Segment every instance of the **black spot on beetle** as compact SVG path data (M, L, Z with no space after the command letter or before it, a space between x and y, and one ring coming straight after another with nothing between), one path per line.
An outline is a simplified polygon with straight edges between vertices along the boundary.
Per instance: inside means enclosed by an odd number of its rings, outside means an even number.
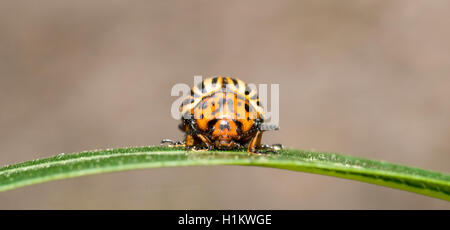
M249 95L251 91L251 88L248 86L246 86L245 91L245 95Z
M250 109L248 104L245 104L245 111L248 112L249 112Z

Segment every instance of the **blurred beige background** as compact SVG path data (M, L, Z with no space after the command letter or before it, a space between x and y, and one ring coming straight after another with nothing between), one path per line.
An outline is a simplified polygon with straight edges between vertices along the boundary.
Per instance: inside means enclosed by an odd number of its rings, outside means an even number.
M177 83L192 84L194 75L230 75L251 83L280 83L281 130L264 135L265 143L282 143L290 147L343 153L355 156L388 161L450 173L450 41L450 1L316 1L109 1L7 1L0 2L0 165L84 150L158 144L161 138L182 139L182 134L177 128L178 122L170 117L170 105L177 97L170 97L170 88ZM0 209L450 209L450 203L433 198L364 183L318 175L255 167L224 166L153 169L104 174L51 182L0 193Z

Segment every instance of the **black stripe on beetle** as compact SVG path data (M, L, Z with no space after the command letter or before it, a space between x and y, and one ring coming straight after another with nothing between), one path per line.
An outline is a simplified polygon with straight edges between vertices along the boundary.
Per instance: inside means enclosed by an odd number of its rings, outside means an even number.
M232 78L231 79L235 87L238 88L239 87L238 82L236 79Z
M198 94L193 91L193 90L192 88L190 92L191 96L192 96L196 98L200 97L202 96Z
M215 86L217 83L218 77L216 77L212 79L212 82L211 82L214 87L215 87Z

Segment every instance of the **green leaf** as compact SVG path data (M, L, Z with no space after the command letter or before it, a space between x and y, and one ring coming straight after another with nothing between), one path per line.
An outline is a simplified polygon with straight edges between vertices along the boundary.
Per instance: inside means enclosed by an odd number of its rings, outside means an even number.
M386 162L363 159L337 154L313 152L290 149L281 150L277 154L251 155L246 152L236 151L193 151L187 152L179 148L153 146L149 147L128 148L82 152L74 154L61 154L49 158L35 160L7 166L0 168L0 192L28 185L54 180L107 172L149 168L180 166L231 165L256 166L269 167L297 171L313 173L350 179L400 189L450 201L450 175Z

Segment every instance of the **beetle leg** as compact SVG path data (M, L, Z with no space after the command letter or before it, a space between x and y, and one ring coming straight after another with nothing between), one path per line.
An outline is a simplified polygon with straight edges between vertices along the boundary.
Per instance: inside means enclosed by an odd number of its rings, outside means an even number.
M269 153L277 153L277 151L282 149L284 147L280 144L275 144L271 145L261 144L262 135L263 131L257 131L256 135L252 138L248 147L248 152L252 154L257 154L257 155Z
M263 131L257 131L256 135L252 138L248 147L248 152L254 154L261 154L257 151L260 149L261 149L261 143L262 135Z
M176 142L170 139L162 139L161 142L161 144L170 144L168 145L173 144Z
M269 146L271 147L269 148L272 148L274 151L281 150L285 147L281 144L273 144Z
M281 144L273 144L271 145L263 144L261 147L260 151L258 152L263 153L272 153L276 154L277 152L278 151L283 149L283 145Z
M170 147L183 147L185 146L185 142L179 141L174 141L170 139L162 139L161 141L161 145L168 145Z
M194 146L195 141L193 136L191 134L187 134L185 138L185 145L186 149L192 149Z
M200 137L198 136L201 134L187 134L186 136L185 147L188 152L190 150L195 151L199 151L204 149L198 146L202 143L205 143L203 139ZM201 139L200 140L198 139L197 138L197 137Z
M206 145L208 149L212 149L212 144L209 138L201 134L197 134L197 137L201 139L202 142Z
M271 124L261 124L260 127L261 130L266 131L270 131L279 130L279 126Z

